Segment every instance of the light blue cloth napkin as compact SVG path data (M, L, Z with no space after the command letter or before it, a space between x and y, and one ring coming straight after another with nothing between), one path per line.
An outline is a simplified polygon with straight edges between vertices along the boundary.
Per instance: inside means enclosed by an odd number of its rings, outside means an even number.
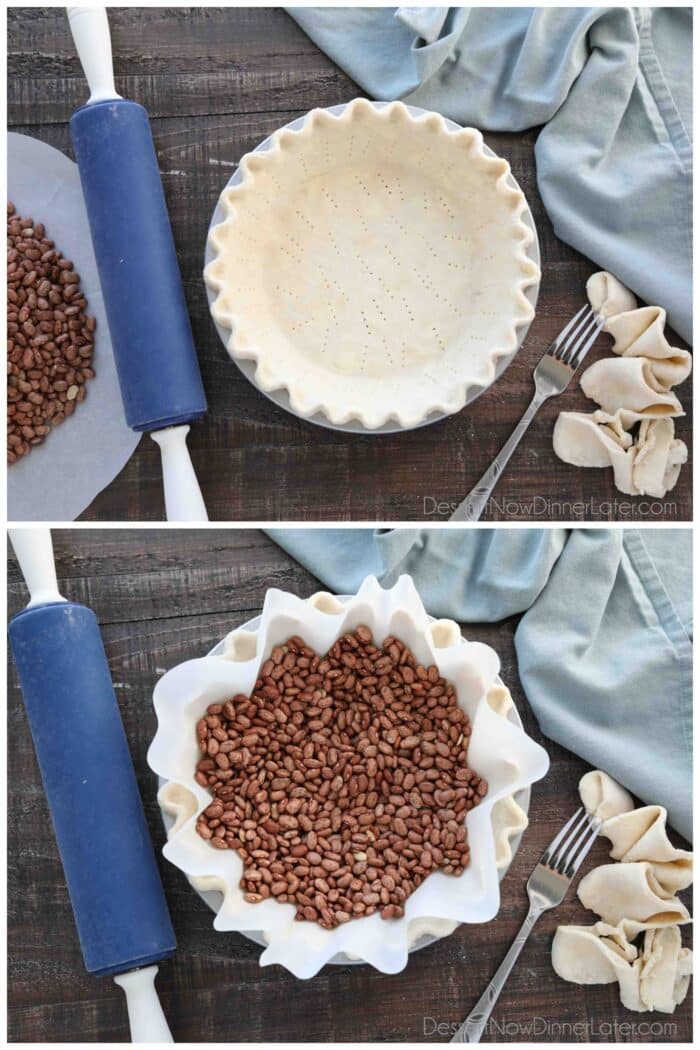
M466 622L493 622L524 612L514 635L521 681L544 734L615 777L644 802L666 805L672 825L687 838L692 838L692 532L688 529L643 530L433 529L368 530L364 529L277 529L268 534L335 593L355 593L365 575L374 574L388 587L403 573L410 573L430 613Z
M307 8L287 9L309 36L375 100L397 99L440 112L459 123L488 131L518 131L544 124L535 149L539 190L558 236L622 280L647 303L666 307L672 326L691 343L692 166L692 13L690 8L424 8Z

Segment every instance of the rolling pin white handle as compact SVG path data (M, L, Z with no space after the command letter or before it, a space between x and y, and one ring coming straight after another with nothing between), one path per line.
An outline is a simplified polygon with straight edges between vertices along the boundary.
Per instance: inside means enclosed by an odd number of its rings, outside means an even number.
M154 965L115 976L114 980L125 992L131 1037L133 1043L172 1043L173 1039L163 1012L154 983L159 968Z
M58 590L50 529L41 527L39 528L9 528L9 536L30 594L29 607L51 603L67 601Z
M111 44L109 25L105 7L67 7L67 14L74 43L91 92L87 105L107 100L119 99L121 97L116 91L114 81Z
M161 456L167 521L208 521L208 516L199 485L185 440L190 429L189 425L181 425L153 432L151 436L161 449Z

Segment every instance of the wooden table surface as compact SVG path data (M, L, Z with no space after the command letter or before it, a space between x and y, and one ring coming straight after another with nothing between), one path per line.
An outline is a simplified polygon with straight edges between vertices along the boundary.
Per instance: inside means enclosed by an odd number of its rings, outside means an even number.
M543 257L543 275L537 315L520 354L496 386L456 416L427 428L394 436L354 436L303 422L274 405L244 378L225 353L210 319L201 273L206 232L218 195L242 156L278 127L313 108L345 102L362 93L279 8L110 9L117 90L145 105L150 115L209 404L207 419L193 426L189 444L212 521L310 520L441 521L475 483L506 440L531 397L533 368L545 347L583 303L585 280L597 267L556 238L537 191L533 150L537 132L485 135L488 144L507 159L533 210ZM678 486L661 502L624 497L614 488L611 470L576 469L557 460L551 448L552 426L560 409L593 410L575 384L566 394L544 406L498 487L495 502L484 517L514 520L691 520L691 467L685 467ZM67 119L87 95L62 8L9 10L8 119L10 126L71 154ZM163 512L158 448L146 436L124 470L82 515L91 520L162 520ZM689 415L678 421L677 434L690 445L691 383L677 390ZM609 353L610 339L602 335L588 361Z
M448 1027L462 1020L477 1000L512 941L526 910L525 881L541 852L577 805L576 785L587 765L541 735L519 684L513 644L514 619L496 625L467 627L467 635L495 646L527 732L548 749L551 771L533 790L530 826L503 885L499 919L482 926L460 927L452 936L412 955L403 973L384 976L366 965L329 966L309 982L298 981L279 966L258 967L259 948L239 934L215 933L212 915L178 870L160 858L160 867L178 941L177 955L163 964L157 984L176 1041L264 1042L283 1041L447 1041ZM53 533L61 593L93 608L99 620L153 840L159 853L165 838L156 799L156 778L146 765L146 752L156 726L150 696L159 675L179 662L205 654L226 632L259 612L267 587L276 586L306 596L318 589L317 582L264 534L250 530L148 530L136 544L134 531L85 529ZM123 993L110 981L85 974L15 671L11 668L8 703L8 865L9 1039L24 1042L120 1041L128 1038ZM555 976L549 958L552 933L558 923L593 921L572 894L557 911L545 915L538 924L495 1009L492 1041L648 1041L649 1034L665 1041L691 1041L691 996L673 1016L629 1013L620 1007L616 985L583 987L565 983ZM9 556L9 614L15 614L27 600L15 561ZM607 859L602 839L586 863L588 869Z

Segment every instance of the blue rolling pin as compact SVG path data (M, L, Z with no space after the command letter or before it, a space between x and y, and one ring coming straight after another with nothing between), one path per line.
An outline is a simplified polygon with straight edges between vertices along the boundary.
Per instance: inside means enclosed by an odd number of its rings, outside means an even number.
M96 617L87 607L66 601L58 591L49 529L10 529L10 537L31 595L29 604L9 624L9 635L66 880L86 968L95 975L111 975L126 993L132 1042L173 1042L154 985L158 961L169 957L175 949L175 939Z
M134 431L150 431L161 449L167 518L171 521L207 520L206 510L186 444L189 423L204 416L206 403L148 116L142 105L119 97L114 86L110 37L106 10L102 7L68 7L71 32L91 91L88 103L73 114L70 126L103 294L127 423Z

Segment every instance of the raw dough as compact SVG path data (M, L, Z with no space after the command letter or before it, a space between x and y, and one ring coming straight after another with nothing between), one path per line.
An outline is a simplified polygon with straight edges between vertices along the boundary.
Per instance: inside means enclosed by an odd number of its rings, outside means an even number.
M649 363L655 384L659 390L666 390L683 382L691 372L692 356L689 351L672 347L665 337L666 311L659 306L648 306L609 317L603 329L613 337L613 352L623 360L629 361L640 356Z
M636 443L631 434L624 431L622 424L625 414L621 411L615 417L601 411L590 414L571 412L561 412L555 424L553 439L554 451L560 459L576 466L591 467L613 467L615 486L623 493L636 496L644 495L661 498L676 485L682 465L687 461L688 451L685 443L675 437L674 420L667 418L642 418Z
M632 796L619 784L605 772L598 770L591 770L581 778L578 785L581 801L589 814L604 821L634 809L634 802Z
M667 810L659 805L650 805L627 812L622 812L606 820L600 832L612 842L610 855L613 859L627 863L645 860L650 864L657 882L668 892L673 893L691 886L693 878L692 852L672 847L666 830Z
M692 950L682 948L680 930L676 925L661 929L649 931L645 934L640 977L640 997L649 1010L657 1010L671 1014L677 1005L685 999L692 972Z
M692 355L687 351L672 347L665 338L666 311L658 306L637 307L635 297L612 274L602 271L590 276L586 288L590 304L596 312L606 317L603 329L613 337L613 352L621 357L644 357L652 364L654 377L659 389L667 389L684 381L690 373L692 366Z
M265 391L287 388L293 409L306 417L320 411L338 425L355 418L371 429L395 419L403 426L414 426L435 410L452 414L463 407L468 388L490 384L497 360L517 348L517 328L534 316L523 290L539 279L539 269L525 254L533 236L521 218L526 205L522 194L507 184L508 162L485 155L481 133L470 128L451 132L437 113L415 118L400 101L381 108L358 98L337 117L323 110L312 110L300 131L278 131L269 150L248 155L241 160L242 184L225 189L220 201L227 217L209 235L215 257L205 270L206 283L219 294L212 306L213 319L232 332L228 345L232 357L257 361L256 381Z
M528 816L515 800L514 796L510 795L499 800L494 804L491 815L491 822L495 840L496 862L499 869L503 869L509 865L513 857L512 840L528 827ZM505 685L497 683L490 688L487 697L488 705L501 717L506 718L514 705L510 691Z
M618 356L594 362L581 376L581 387L586 396L599 403L600 409L590 414L567 412L560 413L554 428L553 445L556 455L565 462L584 467L612 467L617 488L625 494L662 497L676 485L682 464L687 461L687 447L675 437L674 417L684 414L681 403L670 388L686 379L691 370L692 358L689 352L671 346L665 337L666 311L656 305L637 309L635 298L611 275L601 271L588 279L587 290L592 307L607 318L603 329L613 337L613 352ZM637 423L639 428L636 438L629 432Z
M677 925L648 929L645 933L641 952L628 941L624 929L611 927L601 922L591 926L562 926L556 931L552 949L552 961L555 972L564 979L579 984L594 984L619 982L621 1002L627 1009L642 1012L657 1010L669 1014L686 998L692 967L692 951L682 948L680 930Z
M602 865L583 877L577 893L583 905L601 917L592 926L572 925L558 927L552 945L552 964L556 973L564 979L578 984L619 983L621 1003L629 1010L672 1012L686 996L692 969L692 951L682 948L679 923L691 922L689 912L674 894L692 883L692 853L672 847L666 831L667 812L662 806L652 805L634 809L630 794L603 771L592 770L578 782L581 799L588 812L604 819L600 832L612 842L611 857L620 863ZM641 949L632 942L644 933Z
M605 922L615 926L624 919L659 926L688 921L690 917L684 905L657 880L652 863L645 861L628 863L617 863L602 865L589 872L581 881L578 888L578 897L583 905L597 914Z
M580 386L587 397L597 402L606 413L613 414L620 410L628 410L642 417L678 416L684 413L677 397L657 383L653 362L640 357L626 358L603 359L591 365L581 376Z
M587 295L591 306L595 312L607 318L620 313L636 310L637 302L633 294L612 275L605 271L601 271L592 275L588 280L586 286Z

